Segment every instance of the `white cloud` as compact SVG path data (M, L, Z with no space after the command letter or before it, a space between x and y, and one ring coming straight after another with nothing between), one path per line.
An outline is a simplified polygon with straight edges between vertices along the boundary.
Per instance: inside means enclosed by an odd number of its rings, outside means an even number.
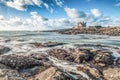
M77 9L73 8L65 8L66 13L73 21L78 22L82 20L85 20L83 19L87 16L86 15L83 11L78 11Z
M48 9L52 14L54 11L54 10L52 6L50 5L53 4L54 4L60 7L63 7L64 3L64 0L52 0L51 3L47 3L47 1L43 0L0 0L0 3L4 3L6 6L16 9L16 10L25 11L27 10L29 5L35 6L33 5L40 7L44 6L44 8L45 6L47 10Z
M91 10L92 14L96 17L98 17L102 16L102 12L98 9L93 9Z
M30 5L35 5L39 6L43 3L42 2L41 0L14 0L12 1L4 1L5 4L9 7L15 8L15 9L23 11L27 10L27 6Z
M120 7L120 1L119 3L115 4L115 6Z
M74 25L73 24L71 21L64 18L56 19L49 19L45 18L37 13L38 12L31 12L31 18L26 19L22 19L18 17L16 17L8 19L4 17L1 15L0 18L0 30L3 30L1 31L6 30L33 30L31 31L38 30L50 30L57 29L68 28Z
M57 5L61 7L63 7L64 3L64 1L62 0L55 0Z
M4 16L0 15L0 20L3 20L4 18Z

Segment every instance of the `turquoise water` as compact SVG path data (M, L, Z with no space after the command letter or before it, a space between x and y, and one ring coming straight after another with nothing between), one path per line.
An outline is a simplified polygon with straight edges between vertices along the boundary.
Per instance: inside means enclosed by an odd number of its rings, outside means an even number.
M110 45L119 46L120 48L120 36L115 36L99 35L94 35L86 34L72 35L60 34L53 32L34 32L20 31L22 32L18 31L4 31L0 32L0 38L2 38L14 40L18 39L27 40L33 40L37 42L49 42L47 41L58 42L68 43L75 44L101 44Z

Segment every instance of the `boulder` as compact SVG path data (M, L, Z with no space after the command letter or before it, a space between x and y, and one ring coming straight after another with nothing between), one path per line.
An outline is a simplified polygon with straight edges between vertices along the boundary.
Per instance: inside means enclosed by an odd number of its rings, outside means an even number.
M25 80L19 73L17 70L13 70L10 68L2 64L0 64L0 80Z
M67 50L59 48L60 49L52 49L47 51L49 55L55 57L60 60L65 60L73 62L74 60L74 59L71 53L70 54Z
M0 56L0 63L1 63L14 69L19 69L17 70L21 69L24 69L36 66L43 65L43 63L28 56L16 55L2 55L4 56Z
M97 53L94 57L94 59L95 63L103 65L112 65L113 63L113 57L110 53L104 52L101 52Z
M90 52L90 50L84 49L82 49L76 48L74 53L73 53L75 60L76 63L80 63L87 62L92 60L94 56L93 53Z

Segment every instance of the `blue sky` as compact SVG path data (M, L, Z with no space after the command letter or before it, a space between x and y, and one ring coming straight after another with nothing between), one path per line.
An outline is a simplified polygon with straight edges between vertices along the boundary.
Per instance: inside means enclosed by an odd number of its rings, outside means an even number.
M87 22L87 25L94 25L113 26L119 26L120 24L120 19L119 21L120 15L120 0L0 0L0 29L3 30L41 30L56 29L73 27L78 22L83 21Z

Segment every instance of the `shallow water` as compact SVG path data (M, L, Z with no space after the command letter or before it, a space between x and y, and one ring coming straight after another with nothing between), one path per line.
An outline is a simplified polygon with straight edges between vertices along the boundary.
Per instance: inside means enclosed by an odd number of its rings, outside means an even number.
M99 35L94 35L86 34L72 35L60 34L53 32L33 32L27 31L29 32L25 31L27 32L23 31L10 31L12 32L8 31L4 31L0 32L0 39L2 38L14 40L20 40L18 39L23 40L31 41L40 42L46 42L50 41L57 42L69 43L74 44L103 44L108 45L119 46L120 48L120 36L115 36Z

